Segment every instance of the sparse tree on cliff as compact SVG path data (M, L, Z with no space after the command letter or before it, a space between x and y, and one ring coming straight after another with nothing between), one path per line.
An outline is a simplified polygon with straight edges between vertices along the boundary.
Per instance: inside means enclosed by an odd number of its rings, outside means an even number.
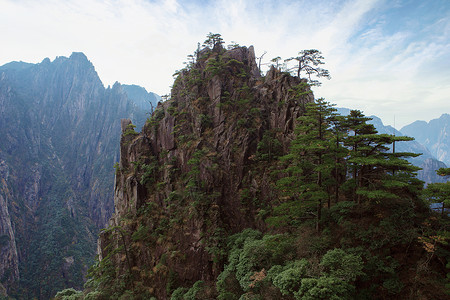
M280 63L281 59L281 58L282 57L278 56L272 59L271 60L273 66L277 69L279 69L281 65Z
M263 58L264 55L267 54L267 51L263 51L265 52L261 55L262 56L255 58L258 59L258 68L261 73L261 62Z
M309 84L319 86L322 84L317 80L313 79L313 76L321 78L322 77L329 79L331 78L329 71L320 67L320 65L324 64L323 60L324 58L321 52L315 49L308 50L303 50L298 53L299 55L285 60L286 63L293 60L297 61L298 65L290 69L297 71L297 76L299 77L303 74L305 74Z
M214 34L210 32L207 36L207 39L204 41L203 46L208 47L209 47L212 49L213 49L217 46L219 46L223 44L224 42L221 36L221 34L216 33Z

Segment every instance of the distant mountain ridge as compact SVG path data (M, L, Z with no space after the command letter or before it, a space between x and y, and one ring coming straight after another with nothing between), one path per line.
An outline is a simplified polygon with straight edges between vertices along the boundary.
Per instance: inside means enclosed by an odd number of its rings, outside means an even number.
M405 126L400 130L405 134L414 137L417 141L426 147L430 152L434 156L439 160L443 161L446 165L450 165L450 114L444 113L438 118L428 122L422 121L417 121Z
M4 287L9 295L27 299L37 298L48 299L57 291L66 287L81 288L87 269L96 252L96 236L100 228L104 227L113 210L113 195L114 163L119 158L120 118L130 118L141 128L148 116L142 101L152 102L155 107L157 97L136 99L127 94L128 87L117 83L111 88L105 88L92 64L83 53L74 52L70 57L58 57L53 61L47 58L37 64L13 62L0 66L0 296Z
M134 102L137 106L146 111L150 111L155 109L157 104L162 98L155 93L149 92L144 88L140 86L136 85L127 85L123 84L122 87L123 91L127 94L128 98Z
M0 71L3 70L21 70L34 66L35 64L25 62L21 61L13 61L0 66Z

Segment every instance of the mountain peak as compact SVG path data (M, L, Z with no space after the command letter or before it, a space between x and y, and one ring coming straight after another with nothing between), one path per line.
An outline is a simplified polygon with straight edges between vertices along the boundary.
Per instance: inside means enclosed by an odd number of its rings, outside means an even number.
M86 55L82 52L72 52L71 57L70 55L70 59L75 60L80 60L80 61L82 60L89 61Z

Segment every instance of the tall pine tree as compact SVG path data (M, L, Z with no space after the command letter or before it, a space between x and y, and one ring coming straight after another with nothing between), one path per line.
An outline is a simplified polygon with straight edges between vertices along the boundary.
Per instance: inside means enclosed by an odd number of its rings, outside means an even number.
M333 133L331 129L330 119L335 110L328 102L321 98L312 103L307 103L305 114L298 119L298 124L295 130L296 138L291 142L290 153L281 159L289 165L285 170L285 176L277 182L277 186L289 200L281 208L289 206L296 209L290 211L300 214L292 217L295 219L314 216L316 220L316 229L320 232L320 224L322 213L322 207L324 202L330 199L330 187L336 184L333 175L336 160L334 150Z
M344 122L344 126L351 132L346 138L344 144L350 149L348 160L352 176L347 183L353 191L353 199L360 204L364 200L369 200L380 201L383 199L394 199L398 198L403 189L414 183L413 186L418 185L414 177L418 168L409 163L405 158L418 156L419 154L404 152L400 152L394 153L388 146L400 141L410 141L414 138L403 136L396 136L388 134L378 134L375 128L372 124L366 123L371 119L363 115L360 111L352 110L349 116L347 116Z

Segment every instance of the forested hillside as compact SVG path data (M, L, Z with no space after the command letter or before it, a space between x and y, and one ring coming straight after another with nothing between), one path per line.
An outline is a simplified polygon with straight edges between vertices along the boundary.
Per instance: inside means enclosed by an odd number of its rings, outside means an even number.
M70 58L60 57L51 62L48 58L38 64L15 62L0 66L0 284L4 289L0 295L7 293L20 299L48 299L64 287L82 287L89 267L95 256L98 231L105 226L113 211L113 189L114 171L113 166L119 155L120 119L126 117L141 125L145 122L147 111L140 108L127 95L120 84L116 83L112 88L105 89L93 66L83 53L73 53Z

